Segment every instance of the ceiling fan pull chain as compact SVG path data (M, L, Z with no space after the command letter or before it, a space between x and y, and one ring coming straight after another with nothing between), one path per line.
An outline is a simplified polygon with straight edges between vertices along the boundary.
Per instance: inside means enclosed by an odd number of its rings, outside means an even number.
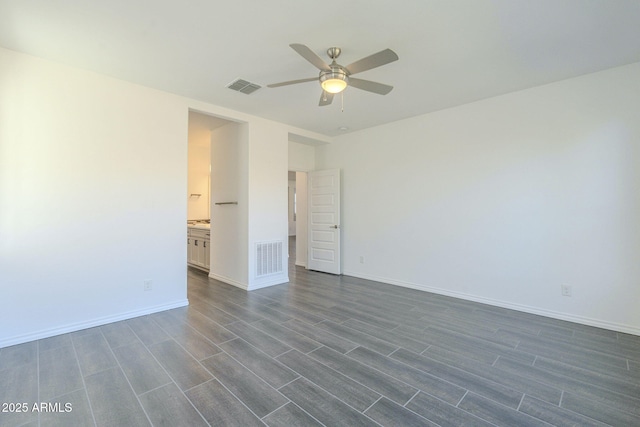
M342 91L341 94L341 99L342 107L341 112L344 112L344 91Z

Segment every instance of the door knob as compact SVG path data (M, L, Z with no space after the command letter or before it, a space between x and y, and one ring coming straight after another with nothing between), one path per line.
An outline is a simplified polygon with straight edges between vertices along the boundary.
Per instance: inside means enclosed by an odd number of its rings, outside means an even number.
M334 226L330 226L330 228L338 229L340 227L337 225L332 225Z

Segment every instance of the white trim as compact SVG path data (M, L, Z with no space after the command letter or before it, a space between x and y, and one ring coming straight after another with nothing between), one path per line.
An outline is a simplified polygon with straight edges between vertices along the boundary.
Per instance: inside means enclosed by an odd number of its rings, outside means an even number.
M74 323L59 327L39 331L27 334L7 338L0 341L0 348L6 347L36 340L46 338L90 328L154 313L158 312L186 306L190 303L185 299L175 302L122 313L116 315L106 316L82 322Z
M284 276L280 275L277 277L271 278L271 280L260 281L260 283L254 284L249 286L247 289L249 291L255 290L271 286L282 284L289 282L289 278L287 274Z
M296 261L295 264L297 266L304 267L306 270L307 265L306 262L300 262Z
M387 284L409 288L433 293L476 302L542 316L610 330L640 336L640 328L628 325L580 316L518 304L511 303L495 299L480 297L475 295L452 291L420 284L395 280L371 275L344 271L344 275L380 282Z
M210 273L209 276L211 278L228 284L242 289L248 291L260 289L265 287L277 285L289 282L289 276L280 274L277 276L270 276L269 280L261 280L259 283L248 285L226 277Z
M242 289L246 290L248 289L248 285L244 283L236 281L236 280L210 272L208 276L210 278L223 282Z

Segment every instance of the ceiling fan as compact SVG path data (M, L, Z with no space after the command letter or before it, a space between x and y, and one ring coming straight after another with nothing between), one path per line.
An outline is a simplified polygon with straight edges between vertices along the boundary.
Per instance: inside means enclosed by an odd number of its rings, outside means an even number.
M288 81L266 85L271 88L313 81L319 81L322 88L322 93L319 104L321 106L330 105L335 94L343 91L348 85L359 89L383 95L387 94L392 90L393 86L366 80L350 77L354 74L369 70L389 63L398 60L398 55L389 48L361 59L345 67L335 62L341 52L340 48L332 47L327 50L327 54L332 60L331 64L328 64L308 47L302 44L290 44L290 47L313 65L320 70L319 76L315 77Z

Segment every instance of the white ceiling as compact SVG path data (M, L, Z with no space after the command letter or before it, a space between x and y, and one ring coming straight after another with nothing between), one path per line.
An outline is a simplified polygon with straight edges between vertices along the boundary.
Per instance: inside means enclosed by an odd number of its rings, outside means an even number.
M350 0L324 3L304 0L234 1L194 0L116 0L102 1L0 0L0 45L12 49L289 124L330 136L361 129L617 66L640 61L640 0ZM344 113L338 95L331 106L319 107L320 89L316 82L259 91L247 96L224 87L238 77L263 85L287 80L317 76L318 71L289 47L290 43L304 43L324 59L327 47L337 46L343 49L339 62L344 65L389 47L399 55L400 60L357 76L395 86L392 92L384 97L349 87L344 94Z

